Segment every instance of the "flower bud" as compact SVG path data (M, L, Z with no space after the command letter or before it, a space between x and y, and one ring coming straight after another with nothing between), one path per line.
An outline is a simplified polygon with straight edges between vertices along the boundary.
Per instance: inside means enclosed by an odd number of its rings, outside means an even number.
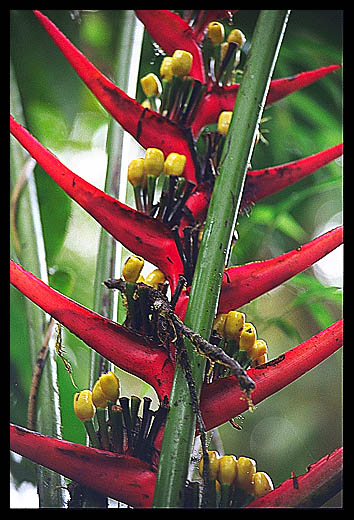
M110 402L115 403L119 396L119 380L116 375L112 371L108 371L107 373L100 376L99 380L102 391L107 400L112 401Z
M177 50L173 53L172 60L172 70L174 75L181 76L187 76L190 72L192 65L193 61L193 57L191 53L187 51L181 50Z
M182 176L186 162L186 158L185 155L180 154L171 152L167 157L164 163L164 173L165 175L169 175Z
M225 34L224 27L222 24L216 21L214 21L209 23L207 35L211 41L212 45L218 45L223 42Z
M163 170L164 164L164 157L163 153L160 149L154 148L147 148L145 155L144 162L144 171L146 175L151 175L157 177L160 175Z
M218 119L217 128L218 133L224 136L227 134L230 124L233 112L231 111L225 111L221 112Z
M251 491L253 487L253 478L256 472L256 462L252 459L245 457L239 457L238 462L238 469L236 478L236 482L235 482L237 486L243 489L247 492Z
M230 311L227 315L225 323L224 332L224 337L231 339L239 339L242 331L245 325L245 314L241 312L237 311Z
M159 79L155 74L151 73L149 73L140 80L141 85L144 93L146 97L158 96L161 95L162 89L161 84Z
M97 380L93 388L92 393L92 399L93 403L96 408L106 408L108 404L107 403L107 399L104 394L100 384L100 380Z
M138 279L144 265L144 259L137 256L133 255L128 258L124 265L122 270L122 274L124 278L127 282L131 282L135 283Z
M256 340L252 346L249 351L249 357L253 360L257 359L262 356L268 352L268 349L266 344L265 341L261 340Z
M227 38L228 43L229 42L232 42L237 44L237 48L240 49L242 48L246 41L246 38L244 34L240 30L236 29L235 29L231 31Z
M253 478L253 495L257 498L263 497L264 496L274 489L273 483L271 479L267 473L263 472L256 472Z
M172 81L173 76L172 63L172 57L165 56L161 64L160 71L161 78L169 82Z
M245 323L243 329L242 329L239 341L239 349L243 351L249 351L252 347L256 340L256 330L252 323Z
M222 484L227 484L232 485L236 479L238 468L238 463L236 457L233 455L225 455L220 458L219 463L219 469L217 479Z
M209 461L209 479L212 480L216 480L217 478L218 473L219 469L219 462L220 460L218 452L214 450L210 451L208 451ZM203 475L203 467L204 463L203 458L202 456L199 462L199 473L202 478Z
M73 403L74 407L74 411L76 415L80 420L84 421L92 419L95 413L95 408L93 404L92 398L92 394L90 390L84 390L78 393L75 393Z
M128 167L128 180L133 187L137 186L141 186L144 187L146 183L146 180L144 170L144 159L142 158L138 158L140 159L135 159L131 161Z
M224 313L225 314L218 314L214 320L213 326L213 330L215 330L220 336L224 336L224 332L225 324L228 315Z
M159 269L155 269L148 275L146 277L144 281L145 284L153 287L156 289L158 288L158 284L162 284L165 283L166 279L165 275Z

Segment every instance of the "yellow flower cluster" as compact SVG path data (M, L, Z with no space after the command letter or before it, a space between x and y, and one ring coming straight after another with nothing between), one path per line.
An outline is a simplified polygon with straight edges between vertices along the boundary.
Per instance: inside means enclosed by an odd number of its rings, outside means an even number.
M265 341L257 338L256 329L252 323L246 322L246 318L244 313L235 310L227 313L217 315L214 321L213 329L227 341L232 340L236 342L239 352L244 352L251 361L253 367L267 362L267 355L268 349Z
M186 159L184 155L173 152L169 154L165 160L163 152L157 148L148 148L145 153L145 157L132 160L128 167L128 180L133 187L138 186L145 189L147 185L147 179L149 175L156 178L162 173L168 176L170 175L181 176L183 175Z
M221 491L221 504L226 507L229 506L237 490L243 490L244 492L257 498L262 497L274 489L272 481L268 474L264 472L258 472L256 469L256 462L250 458L241 456L237 459L234 455L225 455L220 457L217 451L208 451L209 461L209 481L216 481L216 489ZM199 473L202 478L203 475L203 458L201 458L199 464Z
M164 284L166 280L165 275L159 269L155 269L144 278L141 274L144 264L144 259L137 256L133 255L128 258L123 267L122 272L123 277L125 281L134 283L139 282L144 283L157 289L159 284Z
M74 411L77 417L82 421L91 420L94 416L97 408L106 408L108 405L108 401L115 403L119 396L119 381L116 375L111 370L98 379L93 388L92 392L89 390L83 390L80 392L74 394Z

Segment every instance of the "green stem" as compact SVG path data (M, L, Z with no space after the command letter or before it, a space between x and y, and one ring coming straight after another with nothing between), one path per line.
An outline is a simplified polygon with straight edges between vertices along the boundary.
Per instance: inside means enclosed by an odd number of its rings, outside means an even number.
M23 187L17 206L15 227L17 231L17 250L11 246L11 256L27 269L44 281L48 283L46 258L35 179L33 173L35 162L32 166L32 171ZM36 429L41 433L52 437L61 438L61 421L55 347L52 341L49 341L48 352L42 374L37 401ZM63 489L65 482L62 476L42 466L38 466L38 490L40 507L48 507L65 508L65 496ZM25 298L26 317L30 355L32 367L34 369L37 359L50 318L40 309ZM11 168L11 185L12 191L17 183L27 163L29 156L15 140L11 138L10 164ZM26 127L23 114L21 101L14 72L11 66L10 72L11 78L10 101L11 114Z
M102 228L99 242L94 290L94 303L93 310L109 318L114 319L116 314L116 302L117 294L113 291L108 292L102 283L106 279L116 277L116 267L119 263L119 253L121 246ZM117 50L115 63L116 69L114 75L114 81L123 91L128 92L130 83L133 83L132 76L137 76L138 67L133 63L130 57L134 46L141 48L142 34L137 38L136 30L137 20L133 10L118 11L116 15L119 19L119 25L117 20L117 24L120 28L117 34L116 46ZM124 144L124 129L111 117L107 137L107 152L108 160L105 184L105 192L124 202L126 193L125 188L126 182L122 182L122 160ZM89 382L91 388L99 376L110 368L107 361L91 349L91 362Z
M215 183L204 231L191 291L185 322L188 326L205 338L209 337L214 317L216 313L222 276L230 251L232 234L236 223L247 169L253 150L257 128L262 114L270 81L283 36L289 12L285 10L266 10L260 12L253 37L227 138L223 150L220 171ZM153 507L170 508L183 506L185 485L195 432L195 420L187 384L182 368L178 364L176 371L170 398L170 409L166 423L161 451ZM194 353L191 344L186 341L186 346L190 360L197 396L200 393L206 361Z

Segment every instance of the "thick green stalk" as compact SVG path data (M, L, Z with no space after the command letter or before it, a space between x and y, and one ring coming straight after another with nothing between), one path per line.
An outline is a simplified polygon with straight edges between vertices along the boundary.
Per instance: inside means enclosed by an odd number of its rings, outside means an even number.
M131 60L132 51L139 56L142 42L143 30L137 32L137 18L132 10L118 11L118 17L115 24L119 29L119 35L117 36L114 81L123 91L128 92L130 85L136 85L139 59ZM114 320L116 316L116 304L115 299L119 296L113 290L108 293L102 282L107 279L116 277L116 265L120 264L121 246L102 228L99 242L94 290L94 311ZM108 130L106 147L108 159L105 184L105 192L124 202L126 194L126 182L122 182L122 160L124 148L124 129L111 117ZM108 362L93 350L91 351L90 386L91 388L100 375L109 368ZM135 91L129 94L135 98Z
M262 114L270 81L283 36L289 12L285 10L266 10L260 12L246 64L242 81L235 105L233 117L223 151L219 175L216 180L208 213L194 277L185 322L191 328L207 339L210 335L212 324L217 308L222 276L230 250L232 234L236 223L247 169L253 150L257 128ZM184 487L194 440L195 422L188 387L182 368L177 365L170 401L170 409L165 428L154 499L154 507L183 507ZM190 344L186 341L186 347L189 355L196 391L199 396L204 374L205 360L194 353Z
M34 172L35 163L18 143L15 139L11 138L10 162L11 170L10 184L13 193L17 188L21 176L27 169L27 177L16 205L15 220L12 224L16 239L11 243L11 256L29 270L48 284L46 258ZM54 343L49 341L48 352L42 374L39 391L36 401L37 405L36 428L39 432L52 437L61 438L61 422L57 376L56 355ZM38 490L40 507L47 507L65 508L65 496L63 489L65 482L62 476L42 466L38 466ZM34 369L39 351L40 351L49 322L49 317L40 309L25 298L26 316L22 319L26 320L29 339L29 345L32 369ZM25 124L20 96L12 66L10 72L11 83L10 94L10 104L11 112L17 120Z

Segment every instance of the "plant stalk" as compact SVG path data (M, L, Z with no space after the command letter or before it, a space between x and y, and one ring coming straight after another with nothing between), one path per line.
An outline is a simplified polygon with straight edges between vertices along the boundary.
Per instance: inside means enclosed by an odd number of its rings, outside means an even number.
M32 170L22 188L16 204L15 220L12 224L16 230L15 234L17 247L11 248L11 256L19 260L22 265L48 284L48 279L46 257L37 193L33 169L36 164L32 164ZM53 341L49 341L48 351L41 378L38 395L36 400L37 404L36 429L43 434L61 439L61 423L55 347ZM65 508L64 477L42 466L38 466L38 483L39 507L52 507ZM29 346L32 369L34 370L39 352L42 346L45 333L49 323L49 316L26 299L25 303L27 327L29 334ZM14 191L25 167L28 171L28 162L29 156L19 144L11 138L10 162L11 170L11 187ZM24 119L21 101L14 72L11 66L10 71L11 80L10 101L11 112L19 122L24 123Z
M94 290L94 303L93 310L111 319L115 319L117 311L117 302L118 294L113 291L107 291L102 282L107 279L116 277L116 269L120 262L122 246L115 241L109 233L102 228L99 242ZM133 47L138 55L141 48L143 31L137 30L137 18L132 10L125 11L118 11L120 32L117 37L114 80L118 87L127 92L137 83L138 66L135 60L130 59ZM122 175L122 160L124 149L124 129L111 117L108 130L106 150L108 159L104 191L121 201L125 203L126 191L125 176ZM91 388L101 374L111 368L104 358L92 350L91 357L90 379L89 384ZM135 90L131 96L135 97Z
M232 235L236 224L246 173L252 154L259 122L262 115L271 78L290 11L282 10L265 10L260 12L253 37L227 138L223 149L219 174L216 180L209 208L192 285L188 307L184 323L207 340L216 313L223 272L230 252ZM181 366L177 364L170 400L170 410L167 418L162 445L153 505L156 508L183 508L185 486L195 433L195 418L186 379ZM196 391L199 396L203 380L206 360L195 353L190 343L186 341Z

